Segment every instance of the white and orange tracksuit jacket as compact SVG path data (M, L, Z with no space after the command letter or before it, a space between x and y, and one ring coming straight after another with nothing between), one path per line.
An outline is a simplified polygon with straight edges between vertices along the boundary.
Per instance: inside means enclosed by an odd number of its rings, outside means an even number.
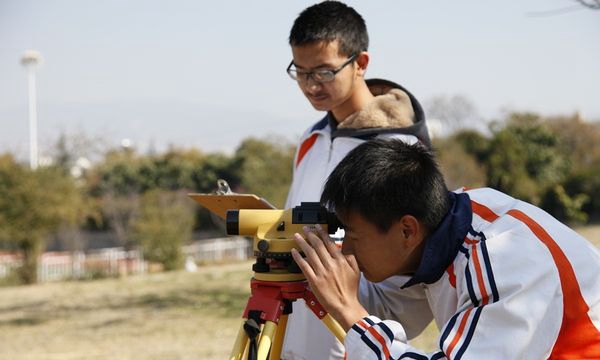
M454 204L452 210L433 235L428 237L421 265L404 287L423 287L435 320L441 332L438 351L427 354L411 346L407 341L403 323L369 316L354 324L344 340L348 359L453 359L501 360L522 359L600 359L600 253L596 247L542 210L494 190L486 188L453 193Z
M374 92L373 87L404 90L408 95L414 112L414 124L408 127L392 128L337 129L333 120L329 115L315 124L303 134L296 152L293 179L285 207L290 208L298 205L302 202L318 202L327 177L347 153L366 140L376 137L390 137L402 139L408 143L422 142L428 144L429 140L423 110L414 96L401 86L385 80L371 79L367 83L374 93L386 93L380 90ZM416 287L405 289L400 288L409 278L397 276L375 285L362 278L360 284L360 297L363 304L370 312L384 318L400 319L408 324L406 328L409 338L416 336L430 323L432 316L423 289ZM293 303L293 312L289 317L282 354L284 360L335 360L344 358L344 350L325 326L305 305L301 299Z

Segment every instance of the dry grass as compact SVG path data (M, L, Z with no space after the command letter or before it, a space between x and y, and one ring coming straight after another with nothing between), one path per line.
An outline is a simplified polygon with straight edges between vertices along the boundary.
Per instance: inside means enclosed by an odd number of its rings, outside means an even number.
M598 247L600 247L600 224L595 224L597 225L589 225L580 227L576 227L575 230L580 234L593 243Z
M251 262L201 267L198 273L175 272L82 282L67 282L18 287L0 287L0 359L22 360L87 359L185 360L192 359L214 360L228 357L240 320L240 316L249 295L249 279L251 275ZM433 324L413 342L415 346L430 350L435 349L438 332ZM600 225L577 229L589 239L600 247Z
M205 267L195 274L177 272L84 282L65 282L22 287L1 288L0 301L0 358L14 360L53 359L224 359L228 355L239 324L241 312L249 295L248 279L251 274L250 263Z

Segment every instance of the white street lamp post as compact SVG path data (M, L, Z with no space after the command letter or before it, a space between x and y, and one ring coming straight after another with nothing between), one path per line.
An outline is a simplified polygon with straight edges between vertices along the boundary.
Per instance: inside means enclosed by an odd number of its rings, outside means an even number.
M38 165L37 122L37 110L36 87L36 81L35 77L37 68L42 59L40 52L33 50L27 50L21 58L21 64L27 69L28 83L29 118L30 164L31 169L36 169Z

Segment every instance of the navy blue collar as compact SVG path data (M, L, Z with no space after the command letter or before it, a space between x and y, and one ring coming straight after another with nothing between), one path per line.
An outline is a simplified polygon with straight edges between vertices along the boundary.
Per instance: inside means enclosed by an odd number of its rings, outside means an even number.
M472 219L472 212L470 198L467 193L457 193L450 192L451 208L434 232L424 240L425 244L420 263L417 270L414 274L401 288L405 288L420 283L430 284L439 280L445 271L455 258L464 239L471 225Z
M314 125L311 129L310 131L311 133L315 131L322 130L329 124L330 124L329 115L328 113L327 115L315 124Z

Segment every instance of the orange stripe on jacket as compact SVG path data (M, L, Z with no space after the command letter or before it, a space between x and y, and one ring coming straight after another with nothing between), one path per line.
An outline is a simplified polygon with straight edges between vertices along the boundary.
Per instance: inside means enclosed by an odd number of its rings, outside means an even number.
M456 288L456 276L454 270L454 265L452 262L449 267L446 269L446 273L447 271L449 277L448 280L452 287Z
M573 268L563 251L549 234L536 222L521 211L513 209L508 214L521 221L528 227L549 250L558 270L563 294L563 318L559 335L549 359L600 359L600 332L596 329L588 315L589 308L582 296Z
M473 245L479 243L479 240L469 239L470 238L465 238L464 242L470 245Z
M464 330L465 329L468 318L473 308L468 308L470 309L466 310L464 314L456 334L455 335L452 341L448 347L446 353L447 356L450 360L450 355L460 339Z
M487 207L472 200L471 201L472 211L485 220L489 222L492 222L498 218L499 216L495 214L492 210Z
M356 324L358 325L365 330L369 327L371 326L364 321L365 320L361 320Z
M364 320L360 320L357 324L364 329L373 335L380 343L382 347L383 351L385 355L385 359L389 359L390 357L389 349L388 348L385 340L371 325L366 323Z
M489 301L489 297L486 290L481 265L479 260L479 256L477 250L477 244L474 244L472 253L474 262L477 279L478 285L481 293L482 299L482 305L486 305Z
M367 328L367 332L368 330L380 343L385 356L385 359L390 359L390 353L385 340L377 330L375 330L372 326Z
M298 154L296 161L296 167L297 167L303 158L317 140L318 134L315 133L305 140L304 140L299 149Z

